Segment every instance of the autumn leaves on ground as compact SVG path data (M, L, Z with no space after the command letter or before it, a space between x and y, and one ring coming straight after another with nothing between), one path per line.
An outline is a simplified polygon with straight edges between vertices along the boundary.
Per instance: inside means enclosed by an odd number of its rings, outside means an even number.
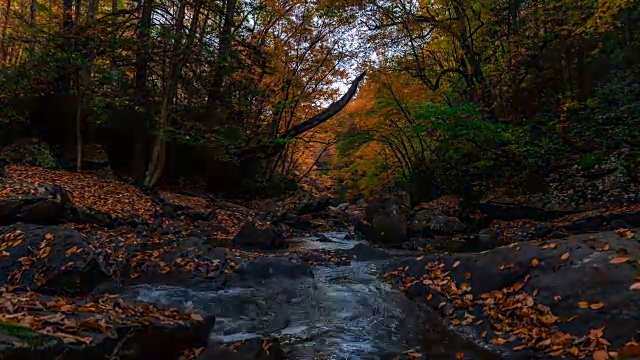
M166 359L191 358L214 359L220 348L203 353L214 319L189 310L161 309L150 304L125 301L115 294L122 286L140 283L186 284L204 281L221 286L251 277L252 268L267 265L271 274L298 268L303 272L308 270L308 264L348 263L347 256L329 253L304 253L300 251L275 253L245 252L244 247L257 247L266 251L284 246L282 233L266 221L260 222L255 211L240 205L199 197L163 191L148 196L129 184L100 178L94 175L48 170L36 167L8 166L1 185L0 216L5 226L0 232L0 268L5 276L0 280L3 296L0 314L3 349L0 354L3 359L20 359L28 355L37 358L86 358L90 353L105 359L118 355L138 359ZM252 353L254 344L250 341L224 346ZM267 351L274 344L266 338L258 347L258 353ZM320 221L314 228L319 229L326 226ZM249 274L237 275L244 268ZM279 349L272 353L280 356Z
M187 195L166 191L146 194L131 185L90 175L10 165L3 180L0 213L6 226L0 231L0 267L6 276L2 281L2 358L49 358L53 353L68 359L84 358L90 354L106 359L115 354L129 359L213 359L240 354L254 358L284 358L277 339L266 338L222 345L207 345L209 332L215 319L188 309L171 309L125 299L116 294L124 286L142 283L187 285L205 281L221 287L251 279L252 269L268 269L271 277L281 272L309 272L309 265L344 266L358 259L359 254L275 249L286 247L286 236L307 234L309 229L327 229L355 224L356 230L381 246L411 250L395 258L397 267L384 277L417 302L425 302L455 328L465 328L479 340L507 351L508 356L531 358L537 356L604 359L640 356L640 348L634 337L639 325L640 249L632 224L640 224L640 207L632 205L571 214L559 218L534 220L540 209L494 199L482 203L482 213L465 218L461 201L450 196L406 210L406 195L384 195L371 199L363 209L347 204L332 207L325 197L300 204L291 199L267 205L274 213L267 217L262 203L239 205L196 194ZM492 220L490 237L470 235L468 227L480 218L498 217L505 213L530 212L529 220ZM408 242L397 243L378 230L390 221L400 223L402 214ZM413 359L429 355L413 351L396 357ZM450 356L461 359L473 355L457 351ZM458 253L449 253L441 246L457 246Z

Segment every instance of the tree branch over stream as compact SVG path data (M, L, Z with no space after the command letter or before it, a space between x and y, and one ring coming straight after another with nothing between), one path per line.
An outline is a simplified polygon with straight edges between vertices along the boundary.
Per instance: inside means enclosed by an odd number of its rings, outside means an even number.
M347 92L339 99L317 114L303 122L291 128L276 139L271 140L265 144L247 147L239 152L239 158L244 160L254 158L266 158L274 156L281 151L288 140L293 139L318 126L332 118L345 108L357 92L359 85L366 76L366 70L357 77L356 76Z

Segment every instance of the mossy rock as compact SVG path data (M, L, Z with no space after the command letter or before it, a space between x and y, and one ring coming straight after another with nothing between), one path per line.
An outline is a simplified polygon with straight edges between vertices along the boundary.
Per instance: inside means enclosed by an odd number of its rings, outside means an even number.
M30 352L37 351L47 351L50 349L57 348L63 345L60 340L51 336L33 331L27 327L21 325L4 322L0 322L0 359L17 359Z
M59 169L59 165L50 148L46 143L34 138L24 138L26 139L21 139L6 147L0 151L0 160L9 164L31 166L38 166L51 169Z

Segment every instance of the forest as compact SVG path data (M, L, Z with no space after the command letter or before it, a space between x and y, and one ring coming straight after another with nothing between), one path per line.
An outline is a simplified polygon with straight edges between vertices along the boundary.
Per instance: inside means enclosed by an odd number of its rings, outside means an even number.
M340 353L355 359L487 359L573 358L598 360L640 357L640 234L640 44L640 0L1 0L0 5L0 226L0 359L200 359L332 359ZM346 321L339 309L349 309L353 316ZM235 289L250 289L250 295L236 295Z
M10 0L4 5L1 35L2 70L1 84L3 146L9 146L21 138L36 138L52 150L57 165L74 170L107 162L113 170L144 186L183 181L208 184L210 191L232 192L247 182L245 192L266 186L278 192L313 174L321 184L340 183L335 190L346 196L361 196L380 188L407 190L424 200L450 193L469 195L509 179L516 187L557 167L572 163L587 167L598 162L599 154L636 147L638 76L637 4L632 1L483 1L467 4L451 1L385 3L381 1L288 1L158 2L78 1L48 2ZM335 106L329 116L314 119L327 105L344 95L347 102L362 79L357 75L368 72L360 93L343 113L318 127L345 105Z

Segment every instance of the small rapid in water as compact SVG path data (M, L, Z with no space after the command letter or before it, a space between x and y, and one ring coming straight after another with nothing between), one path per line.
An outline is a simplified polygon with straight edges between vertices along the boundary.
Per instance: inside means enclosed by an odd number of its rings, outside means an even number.
M378 359L412 350L419 352L431 352L429 358L448 359L458 350L447 344L447 337L429 326L434 320L426 312L384 281L381 277L386 264L384 260L368 262L354 262L350 265L333 267L319 266L312 267L314 276L297 279L276 278L254 284L250 287L233 287L215 291L200 287L196 290L170 286L143 285L129 288L127 293L139 300L181 307L192 307L204 313L214 314L217 319L211 336L223 342L231 342L261 336L278 337L290 358L303 360L326 359ZM345 233L325 233L325 240L301 239L294 247L308 249L350 249L360 241L343 240Z

